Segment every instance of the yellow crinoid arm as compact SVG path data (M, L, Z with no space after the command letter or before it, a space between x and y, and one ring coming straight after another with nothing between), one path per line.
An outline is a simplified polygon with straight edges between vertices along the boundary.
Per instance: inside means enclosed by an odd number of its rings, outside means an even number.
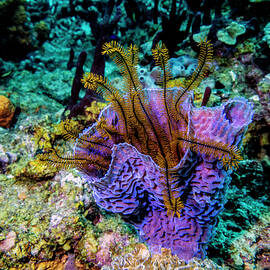
M83 83L84 87L92 90L103 96L105 100L111 102L116 99L120 99L121 96L120 95L119 90L112 86L107 80L107 79L100 75L99 75L92 73L86 73L83 75L83 79L80 81Z
M37 155L37 159L36 160L42 164L46 164L48 167L60 169L65 169L76 168L80 166L80 164L84 161L74 158L74 156L70 154L71 155L65 154L63 157L58 147L54 147L48 152Z
M160 81L162 81L162 87L163 95L162 97L164 106L167 116L168 121L167 122L169 129L169 133L171 137L172 135L172 130L170 118L173 112L171 112L170 108L168 105L167 95L168 87L168 83L171 78L172 78L170 69L169 60L169 54L168 50L165 45L161 43L161 44L158 43L155 48L155 49L152 50L152 54L155 61L156 65L160 67L162 71L162 74L160 78Z
M181 216L181 211L184 207L184 205L182 201L178 196L178 198L172 197L171 201L169 201L167 197L163 197L164 201L164 204L167 210L167 216L170 217L174 217L176 215L179 219Z
M137 71L136 66L138 63L138 49L136 45L130 45L128 49L126 49L117 42L115 41L110 41L112 42L108 42L103 45L103 50L102 54L107 55L111 58L112 58L115 63L118 67L123 78L125 83L124 89L123 90L130 93L134 91L139 92L142 88L141 84L139 80Z
M221 142L217 142L202 140L195 138L190 135L189 136L183 133L180 133L176 140L171 143L173 144L177 142L184 148L188 148L198 153L207 155L218 159L222 162L224 167L227 169L227 168L231 169L234 167L238 168L238 165L239 161L243 159L241 156L240 151L235 145L229 145Z
M191 91L192 91L197 88L200 83L207 73L212 62L213 54L213 48L212 44L208 41L204 40L205 41L201 41L198 45L200 47L200 51L198 59L198 63L197 67L189 79L187 79L179 90L176 94L175 101L175 108L178 108L179 103L184 100L186 95Z
M184 208L184 204L179 196L177 192L171 190L171 183L168 185L164 183L162 183L164 188L163 193L163 197L164 205L167 210L167 216L169 217L173 217L176 215L179 219L181 215L181 213L180 215L182 209ZM169 182L171 182L170 180Z
M117 112L118 116L122 119L127 136L128 134L128 126L127 109L126 103L124 99L118 89L117 89L109 83L106 79L99 75L92 73L85 73L82 80L81 80L85 87L92 90L96 91L96 92L104 97L104 99L111 103L113 108Z
M165 83L166 85L171 78L171 74L169 62L169 54L168 50L164 44L162 43L158 43L154 49L152 49L152 54L156 65L160 67L162 67L161 68L163 72L162 79L161 77L163 84L163 89Z

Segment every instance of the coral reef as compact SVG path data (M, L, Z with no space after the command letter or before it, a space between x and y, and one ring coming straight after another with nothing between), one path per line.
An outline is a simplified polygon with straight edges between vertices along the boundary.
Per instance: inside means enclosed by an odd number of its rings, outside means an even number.
M160 254L154 254L143 245L132 243L138 241L135 227L128 225L128 221L138 227L154 204L166 217L169 206L163 195L156 197L157 207L153 198L156 188L151 186L143 195L140 191L146 187L139 181L125 187L136 200L138 212L133 215L115 214L98 207L92 195L93 190L109 188L105 184L98 187L83 182L90 177L79 177L64 158L78 159L73 153L74 139L81 146L78 137L82 128L89 127L79 136L91 138L96 134L104 136L95 142L111 141L106 169L99 171L97 177L103 180L112 160L112 151L114 143L129 143L137 160L144 161L144 156L150 156L155 164L160 167L154 153L144 152L140 145L150 141L138 135L138 142L128 141L124 137L125 132L116 135L111 127L110 120L114 119L113 126L123 125L121 114L111 105L104 109L106 104L94 91L84 88L81 79L84 71L106 76L123 97L128 86L114 64L101 55L103 42L114 40L124 44L140 44L140 64L135 66L141 86L139 92L146 92L142 88L151 88L144 101L152 101L149 105L166 110L162 102L153 102L153 98L162 99L162 94L156 95L154 90L163 88L161 66L154 66L151 53L161 39L169 50L171 58L168 62L169 78L167 82L167 97L171 98L171 91L177 93L179 86L184 89L199 61L196 60L199 49L195 42L212 40L214 59L203 81L189 90L190 100L183 96L179 106L181 113L190 110L191 116L183 115L189 121L190 133L194 138L192 113L202 106L214 112L238 96L245 98L254 104L254 117L241 146L243 160L238 162L238 169L233 171L222 168L227 176L224 187L213 190L213 194L198 193L188 177L186 188L180 182L178 211L174 215L174 220L178 219L177 214L183 217L191 191L195 190L193 196L202 207L203 200L212 200L215 195L222 199L221 213L213 219L213 230L209 243L201 244L207 247L207 256L226 269L259 269L268 268L269 234L268 229L270 163L269 56L269 18L270 2L265 0L221 1L212 0L192 1L132 0L128 1L116 0L88 1L84 0L1 0L0 5L0 96L6 96L16 109L10 128L0 127L0 212L1 216L0 235L0 269L75 269L80 270L110 267L111 262L119 269L122 262L139 262L142 268L149 267L150 256L161 263L152 266L166 269L169 264L183 268L190 267L163 249ZM194 142L187 145L179 143L180 154L179 160L185 161L184 154L186 150L192 152L192 173L205 159L205 154L195 147L203 136L199 135ZM64 159L53 167L32 159L43 151L52 156L56 153ZM103 151L102 145L87 145L86 140L84 146L91 152L91 157ZM214 269L218 267L209 260L207 265L200 260L192 259L190 263L198 262L197 267ZM136 132L132 127L128 126L132 138L139 134L150 134L153 129ZM79 69L76 73L76 60L81 52L88 56L85 63L78 61ZM65 211L66 218L58 227L51 229L50 222L56 224ZM106 122L98 120L98 124L94 124L101 109ZM132 168L137 164L120 163L121 168ZM235 33L240 30L239 25L245 27L245 32L237 37ZM221 168L223 164L220 153L215 162ZM68 124L58 123L67 117L74 119ZM159 121L167 132L167 126L160 117ZM134 119L130 110L127 114L129 120ZM181 120L183 134L187 125ZM76 168L81 169L79 161L74 161ZM115 146L114 151L122 162ZM72 86L72 78L78 83ZM191 180L197 178L193 172ZM150 108L149 113L158 111ZM145 115L139 113L139 120ZM226 41L221 41L220 33ZM160 186L160 181L153 182ZM236 24L235 29L229 26ZM141 122L146 125L147 119ZM122 127L116 131L123 131Z
M110 211L121 214L138 229L142 239L148 243L152 252L159 252L161 247L171 248L173 253L186 260L195 256L204 258L206 245L211 237L216 217L223 207L225 199L225 192L230 181L231 168L241 159L237 146L241 141L245 130L252 118L252 106L244 99L237 98L215 108L197 108L192 105L192 96L188 93L197 86L207 71L210 64L212 48L209 42L202 42L198 66L187 81L175 88L167 88L168 81L171 76L168 66L168 52L162 44L153 50L154 59L163 72L160 77L162 88L142 90L134 66L137 62L137 48L131 45L127 51L115 42L105 43L103 52L113 57L125 80L127 95L121 96L119 91L100 76L92 73L86 74L82 80L88 89L95 89L111 102L110 106L104 109L97 123L85 130L78 136L72 134L72 129L67 129L67 137L77 140L73 157L61 157L57 150L39 156L40 161L57 166L75 166L92 187L94 197L98 205Z

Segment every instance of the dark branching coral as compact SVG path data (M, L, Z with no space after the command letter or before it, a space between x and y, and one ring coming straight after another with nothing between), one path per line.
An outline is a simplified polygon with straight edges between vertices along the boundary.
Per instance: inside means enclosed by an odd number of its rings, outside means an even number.
M4 59L19 58L23 56L28 52L31 47L32 41L30 33L29 28L26 24L27 20L27 16L25 8L26 0L9 0L5 1L0 1L0 31L1 35L0 44L1 49L0 56Z
M114 41L103 45L103 54L110 56L119 68L122 75L124 84L123 89L117 89L103 76L87 72L82 79L85 87L94 90L111 104L102 111L97 122L78 135L66 124L66 138L77 140L73 156L67 158L60 156L57 151L46 155L41 155L39 159L60 167L75 166L92 187L94 197L98 205L111 212L120 213L139 230L142 239L149 244L153 252L159 251L161 247L171 248L173 252L185 260L195 256L204 258L206 245L210 238L215 224L215 218L222 208L225 200L224 194L230 179L229 174L241 158L238 148L246 128L252 118L252 106L244 99L237 98L215 108L196 108L193 104L193 92L207 72L212 59L212 45L208 42L201 42L198 65L192 76L183 83L171 88L167 87L171 76L168 62L169 58L168 51L163 44L158 44L153 51L154 60L163 72L158 81L162 88L152 89L143 89L138 78L136 67L138 63L138 47L131 45L127 50Z

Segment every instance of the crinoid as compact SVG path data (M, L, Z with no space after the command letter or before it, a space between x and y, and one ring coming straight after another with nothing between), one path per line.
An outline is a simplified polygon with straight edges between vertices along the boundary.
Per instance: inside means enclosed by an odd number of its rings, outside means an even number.
M126 49L113 40L103 45L103 54L110 56L119 68L124 83L122 89L117 89L107 79L92 73L86 73L82 80L85 87L95 91L110 103L101 113L97 122L85 130L78 136L70 129L66 127L67 137L76 140L75 150L72 157L64 161L65 165L75 166L92 187L94 197L98 205L109 211L120 213L139 230L142 239L147 241L153 251L159 251L160 247L171 248L172 252L184 259L188 259L194 256L203 257L205 246L211 235L215 217L223 207L224 192L228 182L231 170L241 159L238 147L247 126L252 120L252 107L245 99L235 98L216 108L196 108L193 104L193 93L207 72L212 60L213 49L209 41L203 41L199 44L200 50L198 65L192 76L182 83L169 89L168 83L171 78L168 49L162 44L158 44L153 51L154 62L162 70L157 89L143 89L140 83L136 68L138 64L138 48L132 45ZM55 154L42 159L61 164L65 158Z

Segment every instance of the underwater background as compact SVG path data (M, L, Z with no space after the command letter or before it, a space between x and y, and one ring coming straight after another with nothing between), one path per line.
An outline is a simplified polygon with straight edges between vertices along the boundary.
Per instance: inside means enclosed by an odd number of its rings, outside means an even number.
M97 1L77 0L0 0L0 269L225 269L270 269L270 186L270 64L270 1L256 0L231 1L201 0L138 1L112 0ZM162 173L177 167L177 181ZM133 177L125 176L132 170Z

